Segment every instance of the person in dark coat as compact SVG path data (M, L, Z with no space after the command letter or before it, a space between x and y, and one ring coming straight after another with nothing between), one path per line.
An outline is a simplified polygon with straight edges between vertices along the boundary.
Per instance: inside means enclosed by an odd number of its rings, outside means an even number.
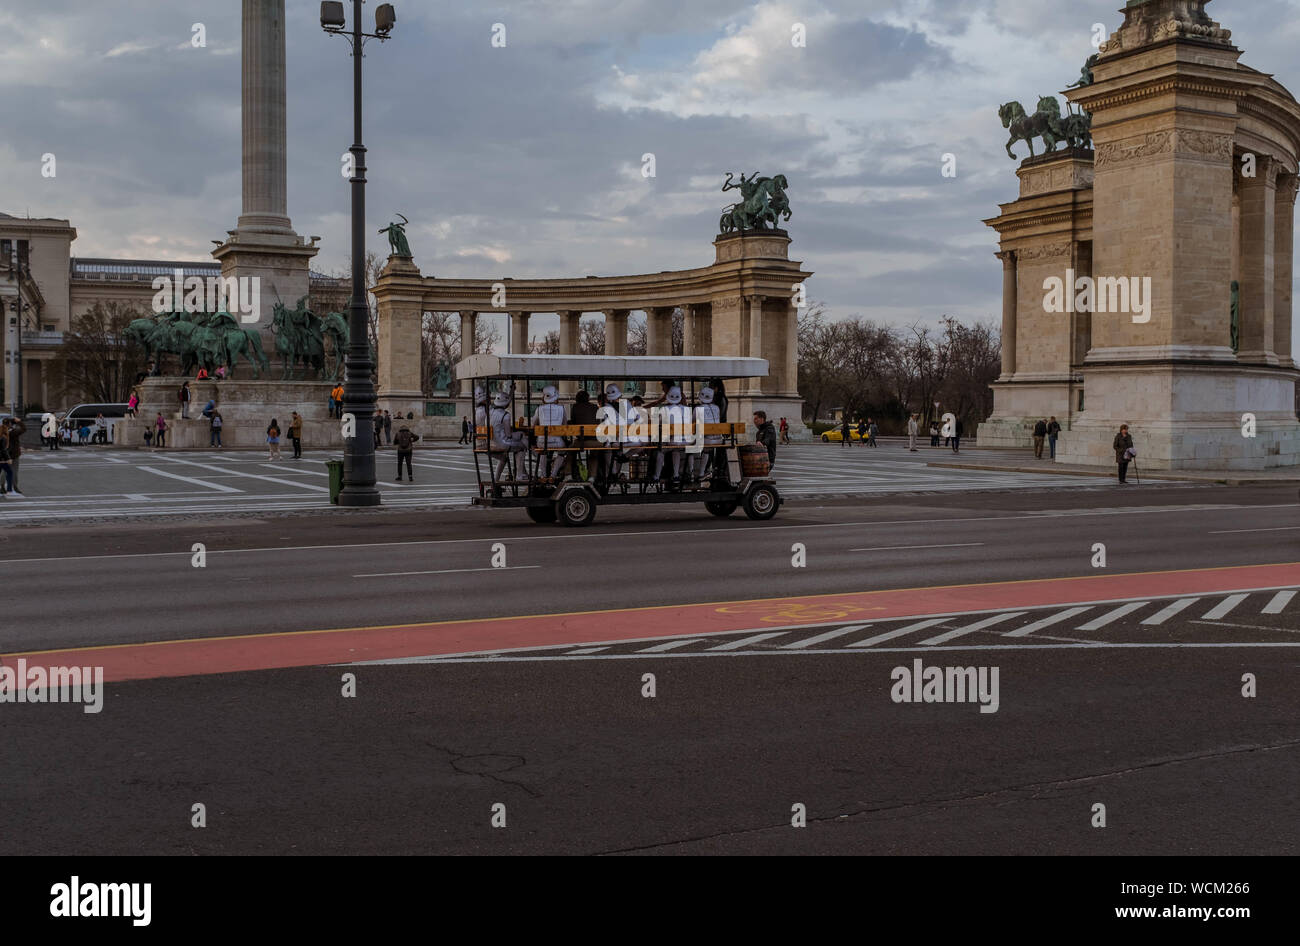
M841 426L842 442L842 447L847 446L850 441L850 424L847 412L842 415Z
M1127 424L1121 426L1113 442L1113 446L1118 467L1118 483L1127 483L1127 470L1129 465L1136 453L1134 449L1134 443Z
M765 411L756 411L753 416L753 420L756 427L756 442L764 445L767 449L771 465L774 466L777 446L777 435L775 426L768 420Z

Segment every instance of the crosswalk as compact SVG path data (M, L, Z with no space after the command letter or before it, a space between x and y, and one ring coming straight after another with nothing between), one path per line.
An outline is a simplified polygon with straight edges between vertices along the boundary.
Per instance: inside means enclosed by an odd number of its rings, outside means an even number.
M613 642L591 642L559 646L417 658L381 662L423 663L465 660L528 660L585 657L617 658L715 656L749 654L796 654L861 653L879 650L983 649L1012 646L1127 646L1149 644L1202 646L1207 643L1252 643L1300 646L1300 605L1291 606L1299 589L1288 588L1214 595L1101 602L896 619L878 622L741 631L709 637L696 635L677 638Z

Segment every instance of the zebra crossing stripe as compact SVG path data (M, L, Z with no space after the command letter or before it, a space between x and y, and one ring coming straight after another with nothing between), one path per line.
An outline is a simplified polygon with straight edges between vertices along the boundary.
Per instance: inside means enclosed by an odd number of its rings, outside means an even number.
M802 640L783 645L783 649L797 649L804 648L869 627L869 624L860 624L841 628L830 631Z
M1158 625L1163 623L1169 618L1179 613L1197 602L1200 598L1184 598L1173 602L1152 616L1145 619L1140 623L1144 625Z
M646 653L663 652L693 644L699 643L700 639L686 639L682 640L674 640L644 648L637 651L640 653Z
M603 646L580 648L566 652L566 655L571 655L594 654L609 649L608 645Z
M896 638L911 632L924 629L944 622L947 618L935 618L918 622L871 637L864 640L855 642L847 645L849 647L865 647Z
M1277 593L1268 603L1263 609L1261 613L1268 614L1276 614L1281 613L1286 606L1297 593L1295 590L1284 590Z
M1147 605L1149 601L1140 601L1123 605L1091 621L1079 626L1076 630L1087 631L1097 630Z
M1243 593L1229 596L1209 611L1203 615L1203 620L1219 620L1224 617L1249 596Z
M1041 629L1072 618L1091 609L1087 606L1071 608L1012 631L1004 632L1004 636L1019 637L1026 636Z
M970 625L952 630L921 642L921 646L930 646L937 645L961 636L981 630L1003 621L1023 616L1026 612L1021 611L995 615Z
M726 651L737 650L746 646L771 638L781 636L787 632L784 631L777 631L752 635L709 648L710 651Z

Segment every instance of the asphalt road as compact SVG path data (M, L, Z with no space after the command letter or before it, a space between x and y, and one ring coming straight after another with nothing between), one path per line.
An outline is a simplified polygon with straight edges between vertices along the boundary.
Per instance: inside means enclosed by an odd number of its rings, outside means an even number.
M853 636L788 650L779 637L721 659L690 653L719 645L722 636L661 654L625 647L576 657L572 646L530 660L498 657L263 670L108 683L102 713L64 704L5 704L6 764L0 771L0 851L56 853L990 853L1297 854L1300 844L1292 790L1300 775L1300 604L1268 590L1229 601L1220 591L1151 624L1161 601L1093 633L1078 629L1089 614L1021 639L1000 631L1036 619L1041 609L928 650L913 637L855 649ZM1293 489L1153 486L970 493L787 505L775 522L717 521L688 511L606 517L586 531L532 525L517 513L388 510L354 515L5 529L0 535L0 563L13 588L4 625L3 652L486 617L913 588L920 604L951 584L1001 582L1008 609L1025 581L1300 561L1300 526ZM968 702L900 703L891 698L894 670L920 658L928 665L997 668L1001 688L997 713ZM986 618L951 614L924 636ZM492 544L504 544L508 571L491 568ZM193 542L206 544L206 568L191 566ZM191 827L193 804L206 805L207 828ZM690 616L655 635L690 635ZM791 567L793 544L806 546L807 567ZM793 805L806 806L807 828L791 827ZM1092 567L1096 542L1106 544L1107 568ZM1258 694L1243 697L1243 674L1254 674ZM356 697L341 695L346 673L356 675ZM1137 575L1126 599L1157 580ZM1095 804L1106 806L1106 827L1093 827ZM495 804L505 805L505 827L491 825Z

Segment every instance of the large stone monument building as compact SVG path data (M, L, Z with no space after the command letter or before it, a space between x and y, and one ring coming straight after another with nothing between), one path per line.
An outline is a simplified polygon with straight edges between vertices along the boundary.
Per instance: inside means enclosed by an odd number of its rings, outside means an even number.
M981 444L1025 444L1034 420L1055 414L1065 427L1057 453L1058 462L1112 462L1112 439L1120 423L1129 423L1145 468L1255 469L1300 463L1300 432L1295 413L1296 367L1292 359L1293 216L1300 154L1300 103L1273 77L1244 65L1229 33L1204 12L1208 0L1130 0L1123 24L1099 50L1090 82L1065 94L1090 115L1094 150L1051 151L1020 165L1020 195L986 223L998 231L1003 269L1003 363L992 417L978 431ZM1064 286L1065 311L1051 297L1052 279Z

